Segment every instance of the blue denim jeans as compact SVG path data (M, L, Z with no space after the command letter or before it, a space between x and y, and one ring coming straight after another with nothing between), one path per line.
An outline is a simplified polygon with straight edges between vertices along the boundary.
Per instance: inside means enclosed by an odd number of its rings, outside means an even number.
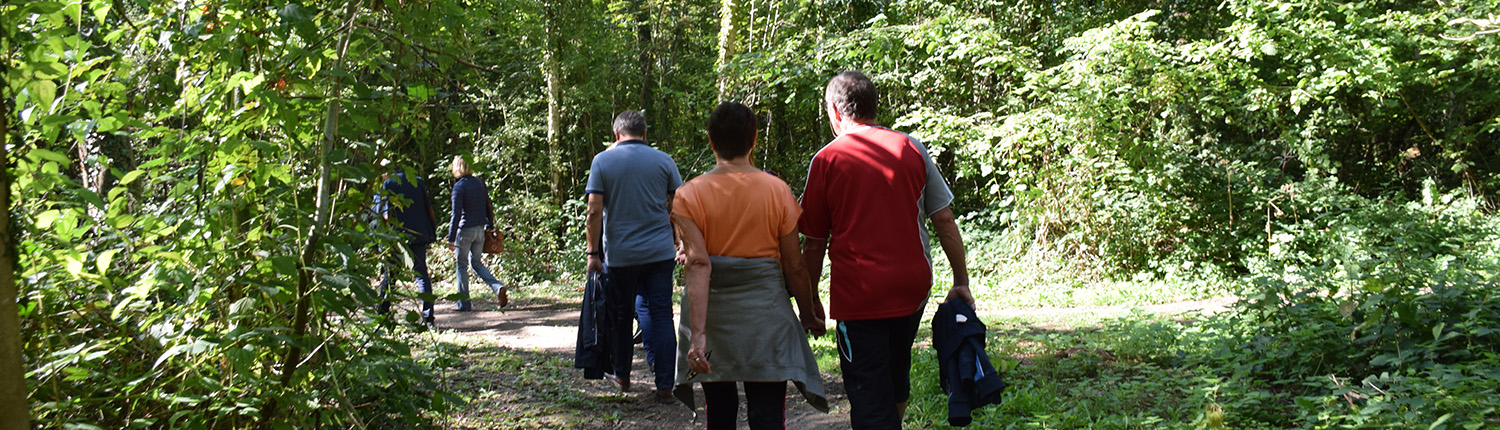
M633 356L633 337L631 320L638 318L642 328L644 344L649 354L662 353L661 357L650 360L655 378L655 389L670 390L675 385L677 345L671 307L673 281L674 259L640 265L608 268L612 280L606 288L608 305L612 308L612 324L610 336L616 376L628 380ZM635 311L637 295L642 299L645 312L637 315Z
M419 292L424 295L432 295L432 288L426 259L429 243L426 239L421 241L411 241L406 244L407 249L413 261L414 279ZM379 309L381 313L387 312L390 306L388 298L393 278L393 268L403 265L399 254L393 254L387 259L384 269L384 278L382 282L380 291L382 299ZM433 302L425 296L422 300L422 316L424 321L430 321L433 317Z
M483 263L484 226L464 227L459 230L455 257L457 274L456 281L458 293L461 297L457 305L458 309L463 310L471 309L469 298L468 272L471 265L473 270L490 289L497 291L504 287Z

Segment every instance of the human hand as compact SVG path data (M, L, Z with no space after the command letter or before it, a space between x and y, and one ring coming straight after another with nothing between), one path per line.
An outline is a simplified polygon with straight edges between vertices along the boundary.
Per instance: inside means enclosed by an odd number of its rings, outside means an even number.
M677 265L686 267L688 259L687 258L686 252L682 250L678 250L675 256L675 260Z
M711 352L706 350L706 341L702 334L697 334L692 337L691 346L687 354L688 362L690 369L688 378L692 378L696 374L707 374L711 373L711 367L709 363Z
M799 316L800 321L805 332L809 333L815 338L823 336L826 332L826 318L821 301L815 298L812 302L810 306L802 309Z
M967 284L955 284L951 289L944 301L950 301L956 298L962 298L971 308L975 306L975 301Z
M449 251L456 251L456 246L454 243L450 242L446 245Z
M806 333L810 334L815 338L822 337L826 332L826 320L817 313L803 313L800 317L802 327Z
M600 257L595 255L589 255L586 266L586 274L599 273L604 271L602 262Z

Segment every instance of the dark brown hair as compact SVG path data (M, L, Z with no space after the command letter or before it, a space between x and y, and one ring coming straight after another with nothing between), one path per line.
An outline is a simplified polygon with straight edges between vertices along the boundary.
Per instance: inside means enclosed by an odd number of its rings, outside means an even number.
M757 120L753 111L745 105L735 102L724 102L719 104L709 117L707 127L713 150L721 157L725 159L735 159L747 155L753 146L757 128Z

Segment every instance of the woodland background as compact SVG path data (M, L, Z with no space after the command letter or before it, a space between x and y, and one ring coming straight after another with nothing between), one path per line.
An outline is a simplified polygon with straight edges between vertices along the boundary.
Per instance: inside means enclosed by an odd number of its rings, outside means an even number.
M446 219L452 155L469 156L491 189L511 242L506 277L516 284L563 282L582 270L582 189L590 159L610 141L610 120L625 108L645 111L654 145L674 156L687 179L713 166L702 125L718 99L744 102L761 116L758 165L779 172L799 193L809 158L832 137L819 106L823 83L841 69L865 70L882 90L880 121L925 140L957 195L977 296L986 304L1090 305L1131 297L1160 302L1225 295L1242 298L1232 311L1188 325L1127 331L1132 366L1191 370L1197 387L1182 416L1160 415L1143 406L1132 419L1078 422L1039 413L1029 419L1056 427L1212 426L1214 408L1232 409L1228 425L1249 428L1482 428L1500 423L1493 396L1500 383L1500 220L1500 4L1489 1L1417 0L1084 0L356 0L348 2L259 0L7 0L1 3L3 70L4 248L0 260L0 385L4 414L50 428L288 428L426 424L466 400L441 388L429 370L443 361L413 348L414 313L395 326L367 317L376 297L371 282L399 237L369 210L385 157L398 169L427 177L440 219ZM452 277L440 255L431 264L439 278Z

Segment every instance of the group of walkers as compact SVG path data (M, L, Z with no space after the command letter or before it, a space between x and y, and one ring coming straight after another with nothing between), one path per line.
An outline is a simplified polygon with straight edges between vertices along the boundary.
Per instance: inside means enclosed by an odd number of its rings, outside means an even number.
M490 289L497 297L499 306L504 307L509 303L505 287L484 264L482 259L485 229L493 229L495 218L487 187L475 177L468 163L460 156L454 156L451 166L451 172L455 179L452 191L452 215L446 237L449 250L455 252L456 280L458 293L462 298L458 300L455 310L462 312L474 310L469 298L469 273L471 269ZM433 303L429 298L434 293L426 261L428 248L435 239L437 220L433 206L426 192L425 181L420 177L409 178L404 171L386 175L374 208L382 217L396 225L406 239L405 246L412 260L414 279L419 292L423 295L421 313L423 322L430 326L436 324ZM388 314L390 307L388 297L393 277L390 272L396 261L387 261L380 291L383 300L377 309L380 314ZM399 253L391 253L391 260L395 260Z
M696 409L691 385L702 385L708 429L735 429L742 384L750 429L784 429L786 383L790 380L814 409L829 410L820 375L806 335L824 336L831 315L853 429L899 429L910 390L911 350L933 281L926 221L930 220L955 276L947 299L974 304L968 285L964 246L949 204L954 198L921 141L875 123L879 96L872 82L860 72L845 72L829 80L823 105L836 138L812 158L800 204L785 181L756 167L752 157L758 130L755 113L741 103L721 102L708 118L707 131L716 162L714 169L684 183L672 158L646 144L646 119L640 112L626 111L614 120L615 145L594 157L587 184L587 270L591 276L608 274L603 290L610 320L600 335L613 357L612 372L605 375L623 391L631 389L632 321L638 318L649 365L655 375L651 396L665 403L680 401ZM684 265L685 288L675 336L671 308L674 266ZM830 261L830 314L825 316L818 292L825 255Z

